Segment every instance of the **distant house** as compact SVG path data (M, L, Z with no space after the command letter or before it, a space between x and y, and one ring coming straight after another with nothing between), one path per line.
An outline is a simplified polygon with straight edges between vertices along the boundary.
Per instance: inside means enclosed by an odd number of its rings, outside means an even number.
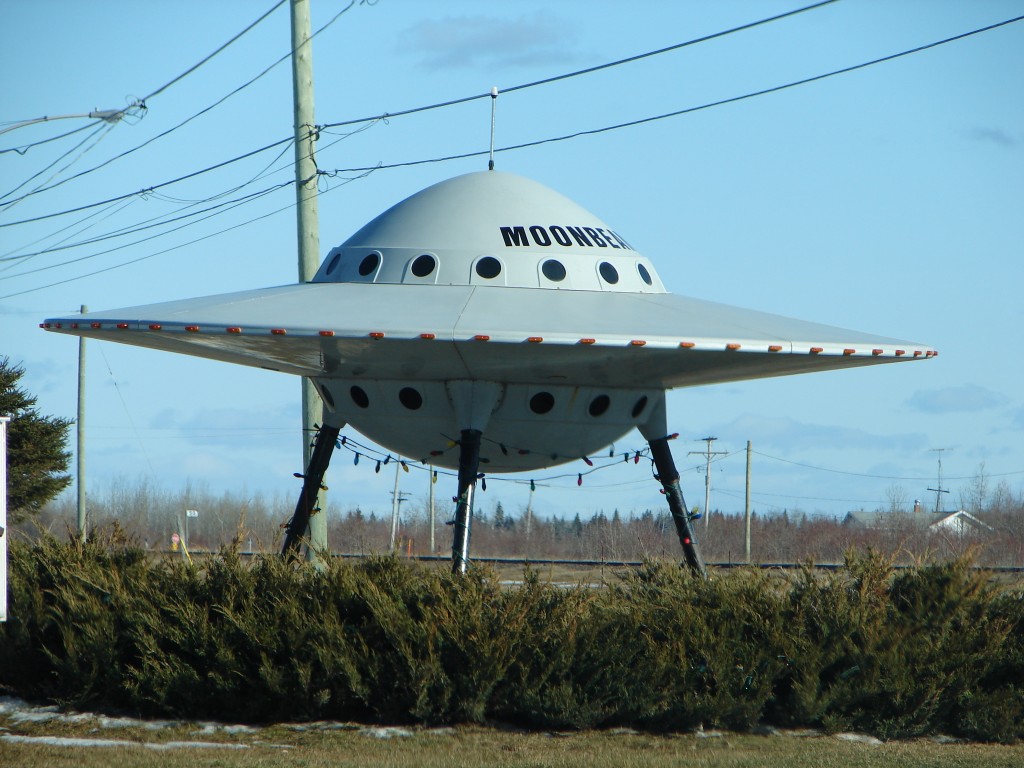
M902 530L922 530L931 533L947 533L961 538L974 535L984 535L995 529L963 510L952 512L927 513L923 512L885 512L877 511L871 512L863 511L849 512L842 522L845 525L876 530L897 531Z

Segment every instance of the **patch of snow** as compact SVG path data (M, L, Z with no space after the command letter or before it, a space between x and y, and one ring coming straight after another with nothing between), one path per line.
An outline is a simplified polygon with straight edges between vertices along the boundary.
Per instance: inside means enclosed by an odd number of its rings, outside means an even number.
M121 747L132 746L161 751L166 750L189 748L234 749L248 749L250 745L209 742L194 742L180 741L160 743L150 743L126 740L108 739L97 739L50 736L25 736L9 734L0 734L0 741L15 743L33 744L63 747Z
M854 733L839 733L834 735L836 739L845 741L875 745L881 745L884 743L881 740L869 735Z
M406 729L394 727L368 727L360 730L360 733L365 736L378 739L404 738L413 736L413 732Z

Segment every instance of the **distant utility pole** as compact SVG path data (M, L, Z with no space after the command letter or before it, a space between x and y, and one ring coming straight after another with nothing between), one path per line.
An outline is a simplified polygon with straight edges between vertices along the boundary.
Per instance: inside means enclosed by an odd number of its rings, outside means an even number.
M936 488L928 488L928 490L936 493L935 513L940 513L940 502L941 494L945 493L949 494L949 490L942 488L942 468L941 453L952 449L944 448L930 449L930 451L938 453L938 462L937 483Z
M392 519L389 551L393 553L396 551L398 526L399 522L399 510L401 502L407 500L408 497L399 491L399 485L401 462L400 458L395 460L395 471L394 488L392 494Z
M80 336L79 342L77 417L76 431L77 441L77 519L79 536L83 544L87 539L87 520L85 470L85 351L86 337ZM81 305L80 312L84 315L88 310L86 305Z
M429 554L433 555L435 551L435 515L434 492L434 485L436 480L436 476L433 465L428 465L428 507L430 532L429 539Z
M314 119L311 28L309 0L291 0L291 27L296 196L297 204L298 278L300 283L309 282L316 273L319 261L317 170L314 155L314 147L317 136ZM317 424L322 423L322 402L311 381L302 377L302 421L303 473L309 467L312 451L312 442ZM326 507L323 490L320 490L309 523L309 545L306 559L314 559L316 552L328 548L326 512L316 513Z
M713 456L720 455L724 455L728 452L711 451L712 443L719 438L710 436L701 439L707 443L706 451L691 451L688 455L698 454L706 457L705 488L705 503L703 511L703 515L705 524L705 532L708 528L710 515L709 513L710 483L710 466Z
M751 445L751 441L748 440L746 446L746 470L745 493L745 551L746 561L749 565L752 562L751 557L751 458L752 452Z

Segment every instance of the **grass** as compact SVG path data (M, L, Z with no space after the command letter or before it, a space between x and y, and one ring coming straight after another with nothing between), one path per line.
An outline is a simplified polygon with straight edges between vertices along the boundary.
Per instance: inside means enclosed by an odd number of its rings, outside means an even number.
M830 736L724 734L710 739L691 734L675 735L640 734L627 731L525 732L492 727L468 726L440 729L409 729L389 739L374 738L370 730L339 724L299 730L292 726L274 725L236 733L210 729L196 723L182 723L155 731L136 726L97 729L96 721L29 723L0 719L0 764L32 768L68 766L115 768L119 766L174 768L250 766L424 766L564 766L657 768L661 766L727 766L731 768L785 765L789 768L863 768L898 765L908 768L952 766L998 768L1024 765L1024 745L1010 746L945 743L924 740L900 741L877 744L843 741ZM124 747L71 747L7 741L6 735L122 740ZM246 746L242 748L180 747L157 751L143 745L192 741Z

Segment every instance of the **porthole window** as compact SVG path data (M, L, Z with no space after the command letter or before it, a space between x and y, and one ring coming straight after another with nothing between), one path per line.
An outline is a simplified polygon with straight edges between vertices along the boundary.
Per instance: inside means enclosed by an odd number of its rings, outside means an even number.
M417 257L413 262L411 266L411 271L414 276L420 278L426 277L434 271L436 264L436 260L434 256L428 254L424 254Z
M415 389L411 387L405 387L400 390L399 395L399 400L403 406L410 410L417 410L423 405L423 399L421 394Z
M602 262L599 266L599 271L602 278L609 284L615 285L619 279L618 272L612 264L608 262Z
M589 414L593 417L598 417L604 414L608 409L610 405L610 399L608 395L602 394L596 397L590 402L588 410Z
M537 392L531 399L529 405L532 412L539 415L545 414L553 409L555 401L553 395L548 392Z
M565 279L566 275L566 269L562 263L553 259L548 259L542 265L542 274L549 280L555 282L559 282Z
M341 253L337 252L333 257L330 262L326 271L327 274L332 274L337 267L341 257Z
M367 393L361 387L353 385L350 389L350 396L353 402L360 408L368 408L370 403Z
M651 276L649 272L646 267L641 263L637 263L637 270L642 280L649 286L653 285L653 281Z
M490 256L485 256L478 260L476 266L476 273L481 277L487 279L492 279L498 276L501 271L501 264L499 260Z
M320 386L318 390L324 402L332 409L335 407L335 403L333 397L329 391L326 387Z
M376 253L371 253L362 260L359 266L358 271L361 276L367 276L373 273L377 268L380 262L380 255Z
M646 407L649 398L645 395L637 400L632 410L632 416L634 419L640 416Z

